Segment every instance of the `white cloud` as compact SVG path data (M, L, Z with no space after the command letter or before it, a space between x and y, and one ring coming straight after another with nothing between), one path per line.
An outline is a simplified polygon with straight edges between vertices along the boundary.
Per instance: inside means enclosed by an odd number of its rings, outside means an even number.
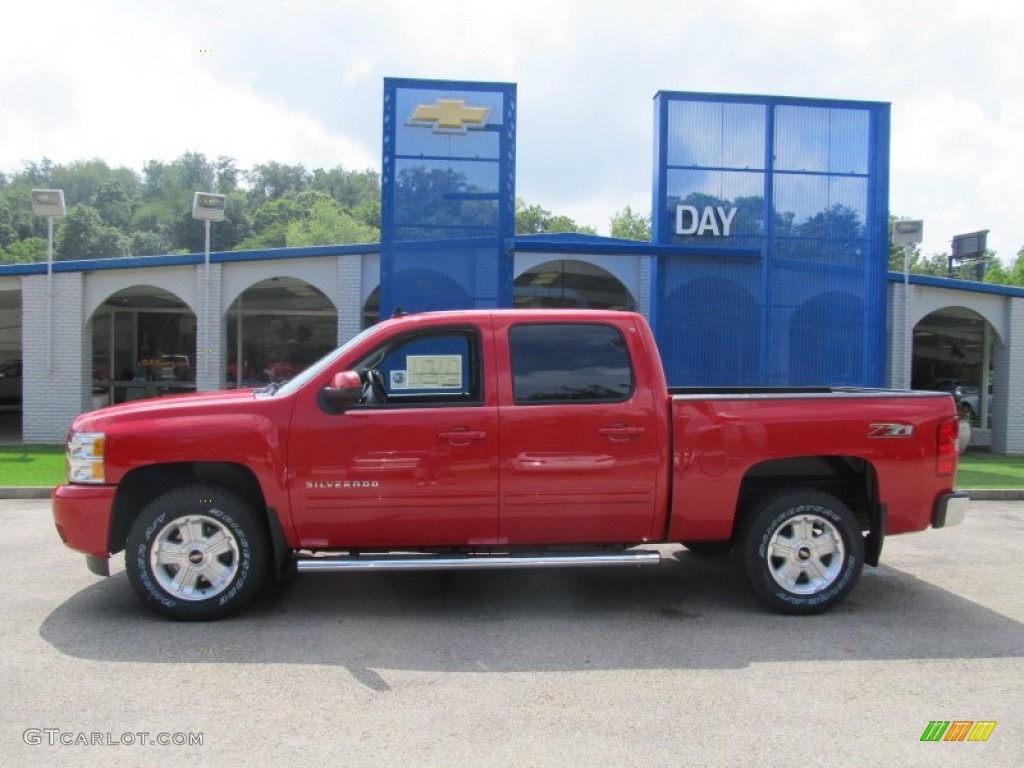
M139 168L146 159L172 159L189 150L234 156L243 166L270 159L316 166L378 167L382 81L385 76L512 81L519 85L518 188L527 200L605 230L610 215L626 206L649 210L653 125L651 98L660 89L865 99L892 102L892 212L926 220L926 252L945 250L954 233L989 228L991 245L1007 260L1024 244L1019 192L1024 171L1024 47L1020 43L1024 6L1006 3L980 5L974 0L840 0L812 5L803 0L717 0L620 2L616 0L532 0L503 4L448 0L331 0L168 3L157 0L53 0L44 7L20 4L4 9L5 45L0 50L0 169L15 169L23 160L95 158Z
M57 45L35 46L24 40L0 55L0 67L16 76L0 79L0 96L6 103L0 117L0 167L7 168L46 156L57 162L97 156L112 164L140 168L147 159L172 159L189 150L202 152L212 158L222 154L235 157L243 166L272 159L284 162L362 168L378 165L376 147L367 147L309 115L297 112L243 82L218 78L205 58L217 55L202 53L193 35L149 28L143 35L113 15L104 18L100 33L85 35L75 33L88 19L71 7L65 15L55 13L50 36Z
M1024 171L1024 101L1006 101L997 114L990 114L966 96L943 90L905 101L893 126L891 209L904 215L925 219L926 240L924 246L925 253L948 251L952 235L986 229L990 229L989 246L1005 260L1009 260L1024 243L1024 230L1013 226L1023 196L1019 191Z

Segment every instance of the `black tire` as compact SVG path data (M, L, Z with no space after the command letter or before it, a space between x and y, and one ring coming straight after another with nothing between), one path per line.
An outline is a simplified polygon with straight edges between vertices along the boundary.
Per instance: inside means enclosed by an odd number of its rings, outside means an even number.
M743 521L737 547L740 570L759 599L777 612L789 614L814 614L829 610L847 597L856 584L863 566L864 541L855 517L846 505L832 495L815 490L792 488L773 493L757 504Z
M727 554L733 549L733 541L695 541L693 542L682 542L683 546L692 553L702 556L715 556Z
M265 523L249 503L231 491L216 486L194 485L165 493L146 506L132 525L126 542L125 561L128 579L139 598L154 611L171 619L189 621L220 619L247 604L262 588L269 568L270 545Z

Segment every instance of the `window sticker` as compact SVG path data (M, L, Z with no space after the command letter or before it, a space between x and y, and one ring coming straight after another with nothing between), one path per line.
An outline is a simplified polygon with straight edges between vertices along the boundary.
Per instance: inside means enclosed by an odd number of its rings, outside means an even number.
M426 389L461 389L463 376L463 361L461 355L409 355L406 359L406 382L403 386L407 388Z
M390 387L392 390L408 388L408 374L406 370L392 370L390 373Z

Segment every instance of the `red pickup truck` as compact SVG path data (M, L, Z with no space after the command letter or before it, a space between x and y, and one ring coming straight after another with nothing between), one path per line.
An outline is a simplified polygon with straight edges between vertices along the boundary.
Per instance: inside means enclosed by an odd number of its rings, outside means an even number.
M86 555L90 570L108 576L110 554L124 550L128 581L145 604L168 618L191 620L220 618L250 601L268 579L292 572L639 565L657 563L663 554L651 544L680 543L696 552L732 552L756 596L779 612L818 613L839 603L854 587L864 563L877 565L885 536L956 524L963 519L968 496L953 489L958 428L953 398L945 393L849 389L669 389L652 333L642 316L628 312L487 310L406 315L373 326L283 385L139 401L80 415L68 437L69 482L53 492L54 518L63 542Z

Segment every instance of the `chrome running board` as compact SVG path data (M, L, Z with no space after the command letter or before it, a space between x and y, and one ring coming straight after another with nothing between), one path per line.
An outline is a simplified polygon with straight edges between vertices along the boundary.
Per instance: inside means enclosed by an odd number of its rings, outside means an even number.
M574 567L634 566L655 565L660 564L661 556L658 551L634 550L620 553L591 553L556 555L527 555L405 556L380 556L308 557L296 560L297 571L304 572L355 571L402 571L524 568L528 569Z

